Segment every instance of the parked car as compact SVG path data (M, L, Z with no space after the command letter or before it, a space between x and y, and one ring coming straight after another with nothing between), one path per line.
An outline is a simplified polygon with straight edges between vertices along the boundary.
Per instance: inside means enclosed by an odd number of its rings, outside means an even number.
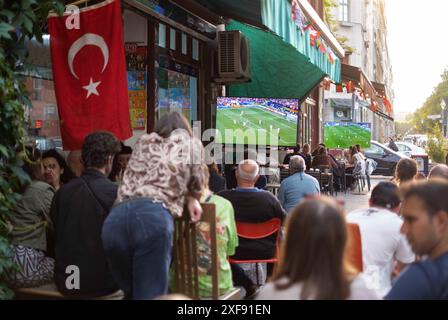
M36 146L35 147L42 151L45 151L51 149L56 149L60 151L62 151L62 140L59 138L38 137L30 137L26 140L31 144Z
M400 151L397 152L413 159L417 162L418 166L418 171L424 173L426 176L429 172L429 166L431 162L427 153L425 149L408 142L402 141L395 142L395 143Z
M418 156L428 156L426 150L411 143L398 141L399 142L395 142L399 150L398 152L403 154L404 155L409 157Z
M404 158L410 158L400 153L396 152L389 148L383 145L376 141L371 141L371 147L363 150L366 157L376 161L378 165L376 169L373 173L374 175L394 176L396 166L399 161Z

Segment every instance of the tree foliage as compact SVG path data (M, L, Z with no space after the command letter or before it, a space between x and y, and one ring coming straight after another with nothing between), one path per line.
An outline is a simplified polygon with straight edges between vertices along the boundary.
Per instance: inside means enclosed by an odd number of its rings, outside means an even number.
M19 74L24 71L25 66L24 62L27 56L26 42L34 37L41 42L44 28L49 11L53 10L62 15L64 8L62 1L38 0L0 0L0 278L12 267L12 263L9 242L9 235L11 228L9 221L9 217L18 199L20 199L19 186L30 179L21 168L24 160L23 154L25 133L24 122L24 105L31 105L23 79ZM12 293L4 283L0 282L0 299L7 299L12 297Z
M448 69L445 69L441 76L441 81L434 89L431 95L427 99L421 108L418 109L413 115L411 122L414 127L416 132L423 134L428 134L433 133L434 128L436 124L434 120L428 119L428 116L433 115L440 115L442 110L440 105L443 98L448 97Z

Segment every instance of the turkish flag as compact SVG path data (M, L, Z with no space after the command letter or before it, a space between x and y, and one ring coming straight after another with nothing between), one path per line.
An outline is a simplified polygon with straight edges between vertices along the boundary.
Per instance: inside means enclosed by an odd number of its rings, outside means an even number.
M102 130L111 132L120 140L124 140L132 136L130 121L128 101L128 93L120 0L109 0L93 6L81 9L79 13L79 29L73 21L77 18L66 14L61 17L50 15L48 19L54 82L61 126L61 132L64 150L77 150L81 148L84 138L92 132Z

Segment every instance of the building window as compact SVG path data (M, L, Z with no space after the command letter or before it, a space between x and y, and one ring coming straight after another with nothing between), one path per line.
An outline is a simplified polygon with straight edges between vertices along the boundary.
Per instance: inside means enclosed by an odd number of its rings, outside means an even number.
M156 121L166 114L173 112L178 112L185 116L190 122L198 119L197 111L198 107L198 70L190 66L177 62L166 56L162 55L159 58L159 66L157 70L157 86Z
M47 105L45 108L45 120L48 120L57 118L56 107L55 105Z
M339 0L339 21L344 22L349 22L349 0Z
M166 27L164 24L160 23L159 25L158 36L158 45L163 48L167 47L166 46Z

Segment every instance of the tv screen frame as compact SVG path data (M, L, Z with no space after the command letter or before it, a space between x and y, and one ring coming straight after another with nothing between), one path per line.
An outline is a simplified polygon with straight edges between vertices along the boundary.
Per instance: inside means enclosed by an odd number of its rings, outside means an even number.
M225 145L242 145L266 147L295 147L297 144L300 114L301 107L299 103L299 99L292 99L286 98L282 99L272 98L229 97L219 96L216 100L216 114L214 117L214 127L219 132L215 138L215 143L221 143ZM247 136L243 142L238 140L235 132L233 136L233 141L226 140L225 129L239 129L243 130L246 129L254 129L256 133L260 129L266 131L266 141L259 141L257 136L255 142L247 140ZM275 144L271 143L271 137L269 133L274 134L276 130L280 130L280 140ZM226 122L223 121L224 111L226 111ZM282 139L282 129L286 136ZM278 128L279 124L282 127Z
M329 121L323 123L323 141L327 148L332 149L346 149L354 145L359 144L363 149L371 147L372 133L372 123L368 122L343 122ZM347 130L332 130L331 134L331 138L329 137L328 128L339 128L343 127L345 129L350 126L353 127L357 127L357 129L349 128L353 131L358 131L347 135ZM367 130L368 132L369 136L363 136ZM341 144L337 144L340 140ZM336 131L341 131L340 133ZM365 128L368 127L368 130Z

